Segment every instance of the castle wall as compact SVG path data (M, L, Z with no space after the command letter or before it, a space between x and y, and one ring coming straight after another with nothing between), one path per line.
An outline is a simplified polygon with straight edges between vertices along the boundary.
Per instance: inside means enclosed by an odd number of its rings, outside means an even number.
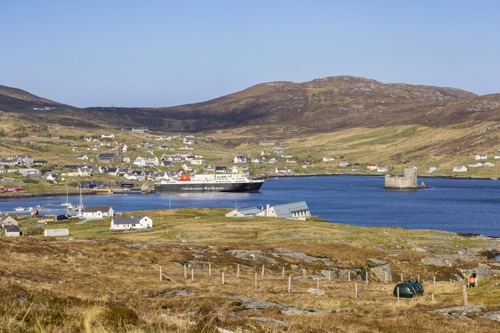
M399 176L387 175L385 177L385 188L400 189L407 189L418 188L417 179L417 168L413 167L408 167L410 168L405 168L403 176Z

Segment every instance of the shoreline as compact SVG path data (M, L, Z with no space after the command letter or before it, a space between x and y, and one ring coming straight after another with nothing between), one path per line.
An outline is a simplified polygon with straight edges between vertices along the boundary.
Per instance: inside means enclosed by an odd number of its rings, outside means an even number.
M17 192L10 194L0 194L0 199L18 199L38 197L63 196L67 195L71 196L86 195L99 195L98 191L95 191L87 189L83 189L81 193L78 191L65 192L67 191L45 192ZM286 178L303 177L326 177L330 176L345 177L351 176L368 177L385 177L385 174L373 174L339 173L330 173L328 174L322 173L320 174L276 175L261 177L255 177L254 179ZM436 178L458 180L500 180L500 178L466 176L426 175L417 175L417 178Z

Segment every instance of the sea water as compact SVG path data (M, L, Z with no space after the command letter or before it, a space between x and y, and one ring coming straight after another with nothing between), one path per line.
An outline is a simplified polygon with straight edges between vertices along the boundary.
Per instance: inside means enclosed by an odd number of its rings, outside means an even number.
M338 222L361 226L396 226L411 229L435 229L455 232L479 234L489 236L500 237L500 180L447 179L443 178L419 178L419 183L423 181L428 188L415 190L387 190L383 188L385 178L378 176L312 176L308 177L283 177L267 179L258 193L167 193L143 195L139 194L101 195L83 196L84 206L105 205L112 206L115 212L193 207L212 207L229 208L254 206L263 209L269 204L274 205L300 201L305 201L310 209L311 214L332 222ZM46 204L66 202L66 195L55 197L43 197L20 199L0 199L0 212L13 212L16 207L34 207L38 205L45 205L44 214L64 214L64 207L50 206ZM70 197L70 203L79 204L80 197Z

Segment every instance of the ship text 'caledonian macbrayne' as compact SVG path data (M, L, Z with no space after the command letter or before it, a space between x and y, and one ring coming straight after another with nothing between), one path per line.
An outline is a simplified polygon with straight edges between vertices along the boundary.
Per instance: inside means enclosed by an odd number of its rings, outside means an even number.
M171 178L163 180L155 184L155 192L238 192L255 192L259 191L265 180L255 179L250 179L246 176L241 174L198 174L192 175L182 172Z

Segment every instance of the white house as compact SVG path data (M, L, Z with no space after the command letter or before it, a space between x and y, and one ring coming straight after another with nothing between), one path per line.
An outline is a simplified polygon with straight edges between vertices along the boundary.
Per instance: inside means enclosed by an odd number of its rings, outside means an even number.
M245 156L239 155L237 156L235 156L233 162L236 164L240 164L247 163L247 158Z
M65 236L69 236L69 229L67 228L62 228L58 229L45 229L44 232L44 236L47 237L52 237Z
M257 214L257 216L273 217L277 217L291 219L304 220L311 216L309 209L305 201L297 202L279 205L273 206L267 205L266 209Z
M468 166L472 168L482 167L483 165L483 163L479 162L472 162L468 163Z
M159 165L159 161L157 157L153 155L154 156L146 157L142 157L140 156L135 159L133 163L134 164L140 166L157 166Z
M8 225L5 229L5 237L20 237L22 233L21 232L19 227L15 225Z
M142 229L153 228L153 220L146 216L141 216L136 218L132 217L128 218L112 218L110 229L113 230L123 230L138 229Z
M464 166L457 166L453 168L453 172L466 172L469 170Z
M83 218L86 219L90 218L93 219L101 219L107 217L113 217L114 215L114 211L112 207L108 206L86 206L83 212Z
M433 166L429 167L428 173L432 173L438 170L437 167L431 167Z
M347 161L342 161L339 163L339 167L345 167L349 166L349 162Z
M387 172L387 170L388 170L386 166L379 166L376 168L377 172Z
M12 217L8 215L0 215L0 225L3 229L4 228L10 225L14 225L18 226L18 221L16 220Z
M485 154L477 154L475 157L476 160L485 160L487 159L487 155Z
M81 156L80 154L77 158L77 159L82 160L87 160L89 159L88 156L87 156L83 154Z
M237 218L246 217L253 217L262 212L262 210L261 210L256 207L241 207L233 210L225 215L227 217L239 217Z
M483 165L486 167L491 167L495 166L495 164L490 162L485 162Z
M333 161L336 159L333 157L324 157L323 160L324 162L328 162Z

